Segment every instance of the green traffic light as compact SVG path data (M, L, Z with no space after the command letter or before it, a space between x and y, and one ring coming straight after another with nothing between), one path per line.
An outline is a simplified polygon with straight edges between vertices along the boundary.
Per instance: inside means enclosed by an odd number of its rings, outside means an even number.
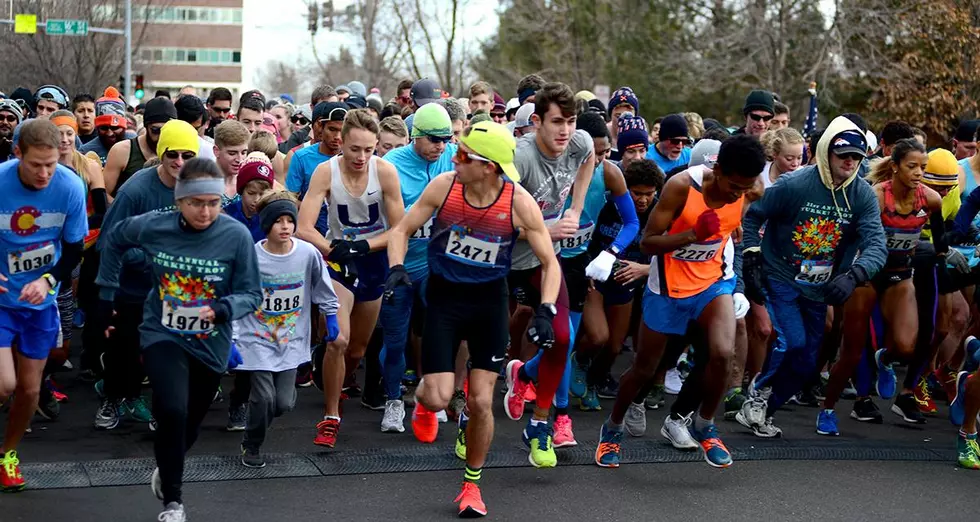
M134 93L135 98L138 99L143 99L145 93L143 89L136 89Z

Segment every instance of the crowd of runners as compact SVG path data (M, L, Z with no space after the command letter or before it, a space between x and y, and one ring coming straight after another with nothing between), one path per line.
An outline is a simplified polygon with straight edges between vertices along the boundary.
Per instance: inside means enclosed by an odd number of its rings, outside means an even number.
M154 430L153 492L164 504L159 521L186 521L181 491L184 458L212 404L227 395L227 431L239 432L242 466L265 467L262 447L276 418L294 409L298 390L313 385L323 393L323 415L309 419L312 444L332 449L345 444L343 405L354 397L377 414L381 432L411 432L422 444L436 441L440 421L458 423L454 454L466 464L458 501L461 518L487 515L479 484L494 432L494 399L514 422L528 416L522 436L531 466L556 467L556 449L577 445L571 411L608 411L595 451L595 464L614 469L629 450L625 435L645 436L648 410L667 408L666 395L675 395L659 432L677 450L700 452L711 467L733 465L721 432L744 429L761 438L783 437L777 414L787 402L817 407L813 427L822 436L846 436L851 424L837 420L839 399L852 399L851 420L881 424L880 404L909 424L937 413L936 396L948 402L960 467L980 470L977 430L980 355L974 289L980 278L980 160L976 120L961 123L949 148L929 148L914 122L891 121L874 132L859 114L842 114L802 136L777 94L759 89L748 93L732 127L694 113L644 115L630 87L616 89L608 102L531 74L512 87L475 82L462 98L452 98L432 79L404 80L389 100L360 82L315 88L308 103L248 90L236 101L227 89L212 89L203 100L192 86L130 108L111 86L98 98L49 85L0 96L0 399L9 413L0 450L0 489L24 489L17 449L35 414L55 421L65 397L52 375L69 369L94 386L102 402L92 414L94 430L111 430L126 421ZM624 349L631 351L628 371L616 377L611 370ZM231 372L231 389L221 390L221 379Z

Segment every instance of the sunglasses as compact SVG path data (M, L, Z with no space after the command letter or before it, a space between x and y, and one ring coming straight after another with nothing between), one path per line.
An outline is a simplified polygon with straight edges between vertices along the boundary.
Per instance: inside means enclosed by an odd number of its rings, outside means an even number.
M858 153L851 152L849 153L839 154L835 154L838 158L843 159L849 159L855 161L861 161L865 159L865 156Z
M478 155L474 153L465 151L461 148L458 148L455 157L458 163L463 164L467 164L475 160L487 163L493 163L492 161L484 157Z
M99 125L98 130L102 132L117 132L124 129L123 127L115 126L100 126Z
M231 108L230 107L226 108L213 107L210 109L216 113L222 114L226 114L231 112Z
M309 121L307 118L303 117L297 117L295 116L291 118L291 122L295 124L306 125Z
M748 114L748 115L752 120L757 122L759 121L763 121L768 122L773 119L774 115L761 115L753 113Z
M160 134L162 130L162 126L158 126L160 127L147 127L147 132L155 135L159 135Z
M506 117L506 114L502 112L498 112L500 113L492 113L489 115L493 118L497 119L501 119Z
M422 136L434 143L447 143L452 140L452 136L435 136L423 133L422 132Z
M676 146L679 145L687 146L687 145L691 144L691 140L688 138L671 138L665 140L668 144Z
M19 121L17 117L13 115L3 115L5 116L0 116L0 121L5 121L11 123L16 123Z
M195 153L187 151L188 152L182 152L169 150L164 153L164 156L168 159L173 160L181 158L186 161L194 158L196 155Z

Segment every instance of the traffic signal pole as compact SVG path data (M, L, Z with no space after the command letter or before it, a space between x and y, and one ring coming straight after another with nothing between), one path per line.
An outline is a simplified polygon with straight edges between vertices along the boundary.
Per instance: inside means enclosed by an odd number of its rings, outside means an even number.
M132 88L132 0L125 0L125 20L124 24L125 38L124 78L124 85L126 96L131 96L134 92Z

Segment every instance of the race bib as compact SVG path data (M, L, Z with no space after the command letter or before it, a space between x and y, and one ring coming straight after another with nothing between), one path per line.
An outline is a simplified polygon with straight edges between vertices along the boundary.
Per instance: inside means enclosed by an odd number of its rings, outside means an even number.
M448 241L445 253L460 262L482 266L493 266L497 258L500 244L488 238L481 238L471 234L467 234L460 228L454 226Z
M262 310L264 314L271 315L281 315L291 313L298 310L302 307L304 295L304 287L302 282L289 285L264 285L264 298L262 304Z
M433 225L433 218L430 217L425 223L410 236L410 239L422 240L426 240L430 239Z
M55 246L51 241L19 250L8 252L8 271L9 275L15 275L38 270L53 264L55 253Z
M201 301L194 301L187 303L181 302L171 299L163 299L162 304L161 324L167 329L178 334L197 334L211 332L214 324L206 320L200 318L200 313L208 304Z
M589 243L594 232L595 224L591 221L584 224L580 224L579 228L572 237L560 240L559 242L562 248L572 249Z
M918 242L920 235L920 231L916 230L885 228L886 238L886 246L889 252L906 252L914 249Z
M797 282L803 285L817 286L827 283L831 277L833 268L833 264L831 260L805 260L801 262L800 273L794 278Z
M678 249L672 252L671 256L676 260L690 262L706 262L713 259L722 245L722 240L716 240L716 241L700 243L694 243Z

